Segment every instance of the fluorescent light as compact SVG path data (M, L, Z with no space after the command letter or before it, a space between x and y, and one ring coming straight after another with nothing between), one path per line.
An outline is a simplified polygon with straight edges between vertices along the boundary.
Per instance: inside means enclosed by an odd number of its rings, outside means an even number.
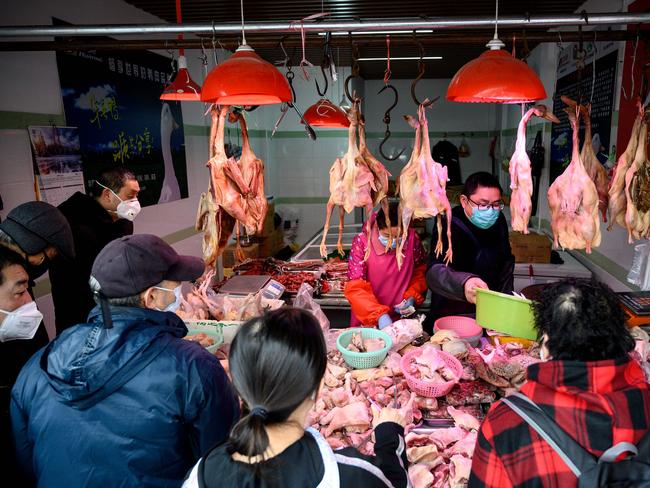
M414 60L420 60L421 58L418 56L411 57L391 57L390 59L391 61ZM375 57L363 58L363 57L358 59L358 61L387 61L388 58L384 57ZM422 58L424 60L440 60L444 58L441 56L426 56Z
M331 36L346 36L350 34L354 36L359 35L365 35L388 34L411 34L415 31L411 30L390 30L386 31L365 31L341 32L339 31L335 32L331 32ZM433 33L433 30L416 30L415 33ZM327 33L319 32L318 35L323 36L327 35Z

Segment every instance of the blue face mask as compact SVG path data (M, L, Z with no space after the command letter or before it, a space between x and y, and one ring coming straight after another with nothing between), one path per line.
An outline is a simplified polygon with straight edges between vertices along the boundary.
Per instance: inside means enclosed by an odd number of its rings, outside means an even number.
M383 236L380 234L379 233L378 239L379 241L384 247L387 246L388 242L388 238ZM391 247L392 249L396 249L397 245L397 239L393 239L392 245Z
M470 222L476 226L482 229L487 229L493 226L496 222L500 214L500 210L492 208L489 208L485 210L480 210L476 207L472 207L472 213L469 217Z

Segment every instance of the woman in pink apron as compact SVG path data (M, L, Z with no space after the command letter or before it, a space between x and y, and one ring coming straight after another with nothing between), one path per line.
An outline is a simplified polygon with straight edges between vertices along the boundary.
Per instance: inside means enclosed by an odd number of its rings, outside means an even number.
M397 267L396 254L397 238L399 231L397 226L388 227L384 213L382 209L371 218L371 234L369 243L365 233L358 234L353 241L349 259L348 282L345 289L345 295L351 305L352 315L350 327L366 326L383 328L402 317L412 314L416 305L420 305L424 300L427 288L425 277L426 267L426 255L418 235L413 229L409 229L407 240L403 248L404 260L401 270ZM392 203L388 206L391 225L397 224L398 218L398 203ZM386 251L386 246L391 235L393 239L392 248ZM367 245L371 248L368 260L364 262Z

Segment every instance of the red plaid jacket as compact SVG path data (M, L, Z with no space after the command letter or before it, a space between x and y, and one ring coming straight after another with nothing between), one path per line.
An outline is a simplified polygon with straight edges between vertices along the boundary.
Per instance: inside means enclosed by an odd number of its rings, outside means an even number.
M527 373L528 380L520 390L536 403L585 449L595 456L599 456L614 444L625 441L637 444L650 428L650 389L638 364L634 360L623 359L592 362L550 361L529 366ZM513 411L501 402L495 402L480 429L473 459L469 487L555 487L568 488L577 486L577 478L549 445Z

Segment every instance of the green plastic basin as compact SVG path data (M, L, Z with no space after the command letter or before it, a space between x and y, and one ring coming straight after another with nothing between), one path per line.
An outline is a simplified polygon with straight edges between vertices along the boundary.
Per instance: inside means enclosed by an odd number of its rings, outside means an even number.
M532 308L532 301L489 290L477 289L476 316L476 322L482 327L495 330L511 336L537 340L537 332L534 326L534 316Z

